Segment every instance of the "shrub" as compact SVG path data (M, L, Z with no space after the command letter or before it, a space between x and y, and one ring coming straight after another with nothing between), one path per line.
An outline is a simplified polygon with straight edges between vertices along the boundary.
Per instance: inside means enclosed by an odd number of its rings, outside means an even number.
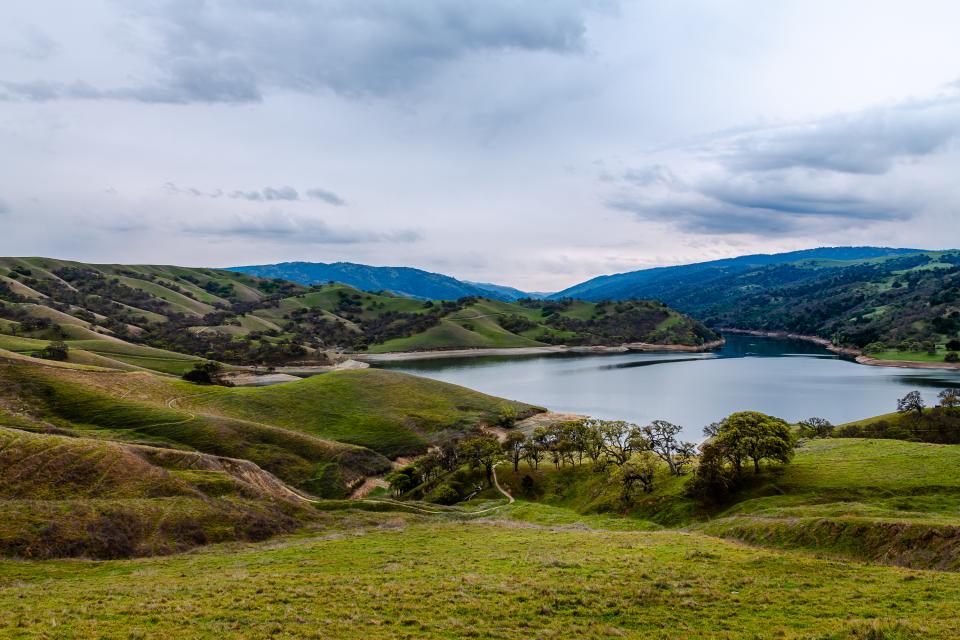
M452 505L460 501L460 495L458 491L448 484L444 484L439 486L429 495L428 500L433 503L444 505Z
M960 355L955 351L951 351L944 355L944 362L956 363L960 361Z
M535 486L535 482L532 476L525 474L521 481L521 488L525 496L529 497L532 496Z
M866 354L872 354L879 353L883 352L887 350L887 345L881 342L872 342L863 347L862 351Z
M221 377L222 371L222 367L218 362L208 362L195 363L194 368L181 375L184 380L198 384L223 384Z
M69 354L69 347L64 341L54 341L35 355L38 357L44 359L59 361L67 361Z

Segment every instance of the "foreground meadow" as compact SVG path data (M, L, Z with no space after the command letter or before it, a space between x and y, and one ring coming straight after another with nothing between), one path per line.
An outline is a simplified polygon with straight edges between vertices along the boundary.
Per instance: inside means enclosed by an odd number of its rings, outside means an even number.
M760 549L700 535L671 531L613 531L577 525L547 526L510 519L513 506L484 521L432 522L396 514L343 514L341 522L364 518L350 526L254 545L215 546L178 556L107 562L75 561L0 561L0 636L17 638L256 637L297 638L549 638L553 637L706 638L954 638L960 636L960 575L821 559L800 553Z

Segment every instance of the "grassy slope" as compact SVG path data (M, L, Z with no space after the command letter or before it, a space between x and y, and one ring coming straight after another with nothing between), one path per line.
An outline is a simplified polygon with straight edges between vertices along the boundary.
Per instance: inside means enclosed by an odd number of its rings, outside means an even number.
M0 415L5 406L8 414L27 412L39 426L46 423L95 437L164 445L251 460L287 481L320 495L333 497L343 492L344 483L386 469L386 460L374 451L390 456L424 452L431 438L443 431L468 429L482 421L492 422L507 408L523 415L534 409L526 405L485 395L461 387L389 371L369 370L336 372L286 384L262 388L202 387L145 373L86 371L63 365L47 367L22 363L0 365Z
M184 407L241 419L262 419L267 415L272 424L321 437L365 446L389 456L410 454L424 450L431 435L446 429L464 430L482 420L494 420L504 409L511 408L522 414L531 411L530 406L489 396L458 386L385 370L367 369L335 372L291 383L264 388L211 388L202 395L184 399Z
M29 433L0 426L0 548L3 554L31 558L66 556L120 557L174 552L208 542L242 539L258 539L294 528L294 517L306 514L303 505L292 500L275 480L254 465L202 455L133 446L96 440Z
M183 556L119 562L0 562L0 633L10 637L174 637L383 638L520 637L635 638L948 638L960 635L955 603L960 600L960 575L843 563L748 547L702 536L676 533L590 531L579 528L520 527L493 522L473 524L416 523L399 514L383 514L370 520L359 536L338 532L266 547L214 548Z
M910 361L917 362L944 362L944 357L948 352L943 345L938 345L936 353L932 355L924 351L899 351L891 350L879 352L869 353L870 357L882 360Z
M960 464L960 446L905 442L896 440L833 439L812 442L799 452L795 461L761 488L757 497L742 501L703 528L708 532L766 545L814 550L849 557L911 566L960 570L960 476L955 472Z
M388 466L385 459L370 450L325 439L269 423L272 407L266 407L264 414L245 420L190 412L168 406L173 400L199 391L204 393L204 388L143 373L90 372L23 365L0 366L0 379L4 384L0 397L0 416L5 406L8 414L26 414L37 429L47 425L96 438L152 444L250 460L287 481L319 495L337 497L345 493L345 483L352 482L360 476L385 470Z
M741 492L731 504L706 510L685 495L686 478L674 478L662 471L653 495L640 494L625 514L639 522L690 527L712 534L770 546L807 549L831 555L925 568L960 569L960 474L960 447L890 440L844 438L810 441L798 450L792 463L782 468L770 468ZM522 465L519 475L503 468L500 479L518 496L524 496L519 480L528 473L535 479L534 498L540 503L584 514L623 512L617 489L587 465L580 468L563 467L558 471L543 463L535 473Z
M192 356L141 345L137 345L113 339L85 337L77 340L69 339L65 341L71 350L69 361L81 364L90 364L121 369L141 368L174 375L180 375L194 366L200 359ZM40 351L49 344L50 340L0 334L0 348L27 355Z

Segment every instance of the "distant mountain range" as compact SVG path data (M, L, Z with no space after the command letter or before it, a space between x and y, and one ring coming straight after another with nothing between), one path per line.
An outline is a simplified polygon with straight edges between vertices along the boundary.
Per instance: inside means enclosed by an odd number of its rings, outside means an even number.
M486 297L510 302L527 297L536 297L514 288L492 284L462 281L449 276L409 267L381 267L345 262L328 263L298 262L233 267L228 270L264 278L279 278L300 284L310 285L336 282L369 292L388 291L401 296L434 300L454 300L468 296Z
M557 300L565 298L588 300L659 299L671 305L691 287L696 287L721 277L745 273L761 267L813 260L842 261L859 261L924 252L919 249L875 247L824 247L776 254L758 254L685 265L661 267L596 277L558 292L529 292L499 284L462 280L446 275L409 267L382 267L346 262L325 263L317 262L295 262L231 267L227 270L270 279L279 278L300 284L309 285L337 282L370 292L387 291L406 297L439 300L454 300L466 296L480 296L511 302L524 298Z
M378 267L352 262L282 262L278 264L265 264L240 267L230 267L229 270L263 278L280 278L301 284L311 285L337 282L365 291L386 291L410 298L421 298L425 300L455 300L468 296L474 296L512 302L525 298L541 299L548 297L541 293L528 293L515 288L487 282L472 282L411 267Z

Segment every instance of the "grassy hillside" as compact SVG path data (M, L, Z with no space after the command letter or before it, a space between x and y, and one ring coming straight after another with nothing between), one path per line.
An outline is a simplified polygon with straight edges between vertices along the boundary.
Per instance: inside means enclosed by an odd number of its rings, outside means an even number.
M954 610L960 589L960 446L844 437L803 442L790 464L766 466L723 505L705 505L687 495L689 476L673 477L661 468L653 492L624 505L618 487L590 465L498 467L498 481L519 499L510 505L492 488L468 503L451 507L378 499L307 502L294 498L283 481L309 487L317 468L350 470L349 455L369 464L382 459L370 450L338 441L351 439L379 451L416 444L421 451L436 433L463 429L523 406L439 383L377 370L341 372L262 389L199 387L156 374L85 369L67 363L43 366L12 358L0 370L0 551L31 561L0 559L0 635L14 637L244 636L368 638L545 637L914 639L957 637L960 625ZM106 558L168 554L211 542L224 542L175 556L89 562L38 559L58 556ZM230 457L210 455L223 446L237 447ZM265 544L254 542L278 534L290 534Z
M185 397L180 406L190 410L248 420L269 420L271 424L331 440L361 445L392 457L423 452L433 436L443 431L467 431L481 422L494 423L503 414L525 417L538 410L528 405L497 398L454 385L400 373L374 369L330 373L296 382L264 388L209 388L202 393Z
M580 514L619 513L640 525L676 527L772 547L807 550L830 556L924 568L960 570L960 476L955 472L960 464L960 446L873 439L835 438L805 442L789 465L768 468L759 476L751 479L728 504L706 506L686 494L690 476L673 477L663 468L658 476L653 493L639 495L630 506L623 505L617 485L587 464L581 467L542 465L537 472L522 464L519 473L501 468L500 480L519 496ZM526 474L534 478L533 489L526 489L521 481Z
M536 410L528 405L495 398L452 385L387 371L371 370L335 372L291 383L263 388L204 387L147 373L80 369L64 363L45 367L20 360L0 358L0 415L21 428L166 447L249 460L291 484L320 496L341 497L349 486L366 476L390 469L386 457L424 452L434 438L446 433L467 430L482 422L494 423L504 411L522 416Z
M713 326L796 332L824 337L843 345L862 347L879 341L887 347L873 345L878 357L891 358L891 352L903 352L906 359L942 361L946 352L942 345L960 332L960 251L927 252L873 248L835 248L768 256L752 256L700 264L642 271L600 278L557 295L583 296L589 299L638 297L658 299ZM937 354L926 357L926 346L910 345L927 341L939 346Z
M523 300L511 303L474 296L461 297L454 301L427 301L384 293L366 293L342 284L300 285L281 280L269 280L227 270L141 265L93 265L43 258L0 258L0 348L30 355L41 353L52 341L63 341L69 350L68 361L130 370L140 368L177 376L190 369L200 357L237 365L328 364L330 351L387 351L541 346L547 344L619 344L625 342L699 345L716 339L716 335L697 322L657 303L629 302L614 304Z
M310 517L308 508L285 492L281 483L252 463L206 455L89 439L30 433L2 426L5 419L0 415L0 550L3 554L31 558L78 556L108 558L169 553L206 543L240 539L259 540L284 531L292 531L297 521Z

